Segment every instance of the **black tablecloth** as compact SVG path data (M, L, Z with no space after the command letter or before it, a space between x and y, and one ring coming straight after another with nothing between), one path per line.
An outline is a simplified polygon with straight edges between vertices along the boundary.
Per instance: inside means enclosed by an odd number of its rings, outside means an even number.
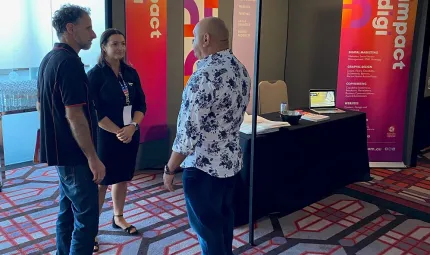
M278 132L260 135L256 137L254 179L254 202L253 219L255 220L276 212L284 215L293 212L319 200L346 185L354 182L368 180L370 173L367 148L367 138L366 117L365 113L352 112L337 114L328 114L331 119L320 122L312 122L301 119L299 125L282 128ZM249 182L251 147L251 135L241 134L240 142L244 155L244 166L238 177L235 196L235 226L248 224ZM280 121L279 113L274 113L261 116L269 120Z

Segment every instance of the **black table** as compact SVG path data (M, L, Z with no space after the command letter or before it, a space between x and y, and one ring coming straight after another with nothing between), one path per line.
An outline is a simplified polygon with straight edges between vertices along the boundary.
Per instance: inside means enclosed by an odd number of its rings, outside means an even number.
M367 138L366 117L365 113L355 112L347 112L339 114L325 114L330 116L329 120L318 122L312 122L301 119L299 125L282 128L276 132L256 136L254 179L254 198L253 217L254 221L273 213L284 215L291 213L317 201L331 194L338 189L354 182L370 180L370 172L367 147ZM238 177L235 196L235 225L240 226L248 223L250 157L251 151L251 136L241 133L240 142L244 155L244 166ZM261 116L269 120L280 121L279 113L272 113Z

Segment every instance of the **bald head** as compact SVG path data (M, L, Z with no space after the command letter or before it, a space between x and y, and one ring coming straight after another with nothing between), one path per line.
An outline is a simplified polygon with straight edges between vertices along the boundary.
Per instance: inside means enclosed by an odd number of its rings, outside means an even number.
M229 37L229 33L224 21L219 18L214 17L210 17L202 20L197 24L197 29L200 36L207 34L212 38L213 43L229 44L228 43Z
M201 58L229 48L229 33L224 21L219 18L215 17L209 17L201 20L196 26L194 30L194 34L195 38L194 46L196 57ZM198 56L196 50L200 50L202 56Z

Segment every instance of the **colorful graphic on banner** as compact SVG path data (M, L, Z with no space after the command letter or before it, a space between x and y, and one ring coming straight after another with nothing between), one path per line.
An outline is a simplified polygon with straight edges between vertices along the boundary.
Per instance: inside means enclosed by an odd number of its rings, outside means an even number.
M184 0L184 88L192 73L196 70L196 65L197 59L194 55L192 43L194 37L193 32L194 28L197 23L204 18L209 17L218 17L218 0Z
M337 107L366 112L367 116L369 162L402 162L403 156L405 116L412 49L417 4L418 0L343 0L343 8L339 63L337 91Z
M125 4L127 49L127 59L132 66L136 69L139 74L143 89L146 96L146 100L148 111L141 125L141 142L162 139L167 137L167 34L167 0L126 0Z
M257 17L256 9L257 5L256 0L234 0L233 24L232 47L233 51L235 55L242 63L246 68L251 78L251 83L253 86L254 70L255 44L256 36L256 25ZM251 114L252 108L252 104L253 90L251 87L250 102L247 108L247 112Z

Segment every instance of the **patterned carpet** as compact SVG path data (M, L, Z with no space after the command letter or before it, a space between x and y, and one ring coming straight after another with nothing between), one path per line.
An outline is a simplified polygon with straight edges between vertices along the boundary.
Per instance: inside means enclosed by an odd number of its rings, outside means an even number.
M371 175L374 180L369 182L358 183L350 185L349 188L374 196L416 209L430 214L430 163L421 161L417 167L404 170L396 169L371 169Z
M338 255L349 254L370 255L407 254L417 255L430 254L430 226L427 211L429 207L429 184L430 164L423 162L419 167L401 171L376 169L372 170L373 182L356 184L310 206L286 216L271 216L258 222L255 227L256 247L249 247L247 226L235 229L234 253L247 255L268 254L296 255L301 254L325 254ZM110 226L112 217L110 193L108 195L100 223L100 254L120 254L181 255L200 254L197 238L188 225L182 189L170 194L162 188L162 175L158 172L139 172L130 184L125 210L127 219L138 228L142 235L137 237L127 236L124 232L115 230ZM55 254L55 226L58 198L57 174L54 168L41 165L36 165L7 171L7 179L3 193L0 193L0 254ZM181 185L179 177L177 185Z

